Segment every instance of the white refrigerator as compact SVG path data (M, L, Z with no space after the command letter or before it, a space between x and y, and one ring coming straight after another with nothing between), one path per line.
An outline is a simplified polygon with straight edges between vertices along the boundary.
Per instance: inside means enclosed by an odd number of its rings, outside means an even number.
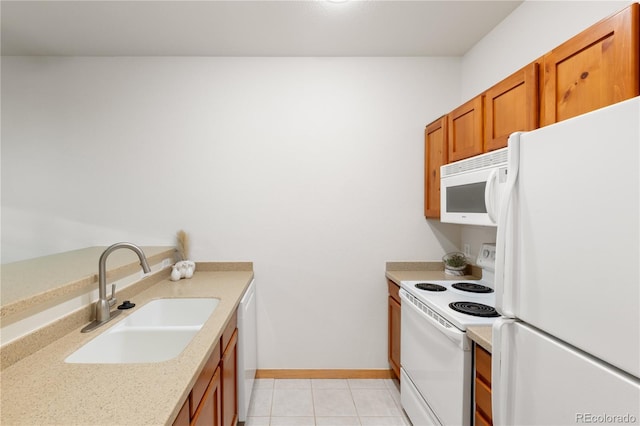
M493 325L492 392L494 425L640 424L640 97L629 100L533 131L513 134L509 140L508 177L498 225L495 285L497 309L502 316Z

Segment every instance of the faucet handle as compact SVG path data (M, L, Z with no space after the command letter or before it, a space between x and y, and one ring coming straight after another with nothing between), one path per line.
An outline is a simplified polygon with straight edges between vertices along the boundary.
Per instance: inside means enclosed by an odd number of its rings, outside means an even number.
M115 296L116 284L114 284L116 283L112 284L112 290L110 299L108 301L110 307L115 305L117 301L117 300Z

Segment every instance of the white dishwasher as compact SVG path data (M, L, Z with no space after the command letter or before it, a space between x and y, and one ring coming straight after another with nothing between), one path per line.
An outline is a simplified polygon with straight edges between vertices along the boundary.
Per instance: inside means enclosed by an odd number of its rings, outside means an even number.
M237 385L238 389L238 420L245 423L247 415L257 368L257 320L255 283L253 279L241 300L238 309L238 381Z

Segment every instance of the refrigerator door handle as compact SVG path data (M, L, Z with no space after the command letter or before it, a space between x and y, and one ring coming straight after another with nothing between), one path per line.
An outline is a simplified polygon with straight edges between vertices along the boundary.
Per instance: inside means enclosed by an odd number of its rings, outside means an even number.
M508 383L509 376L503 369L508 368L509 362L509 347L508 343L503 341L503 327L514 323L515 319L500 317L494 323L492 329L492 356L491 360L492 374L492 412L493 424L496 426L508 426L507 419L507 405L505 400L509 394Z
M512 265L513 255L513 242L515 234L509 227L510 212L513 196L518 175L520 139L521 132L516 132L509 137L508 146L508 154L507 179L504 190L497 227L496 250L495 273L495 286L496 308L498 312L507 317L514 317L512 304L513 300L509 296L513 294L513 288L506 297L505 282L507 276L511 274L511 269L506 270L505 265ZM513 286L513 281L510 276L509 285Z

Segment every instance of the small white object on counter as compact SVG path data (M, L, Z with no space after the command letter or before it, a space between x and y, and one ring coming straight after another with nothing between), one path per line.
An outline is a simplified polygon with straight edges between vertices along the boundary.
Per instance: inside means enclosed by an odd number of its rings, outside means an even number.
M191 261L178 261L172 268L170 279L173 281L177 281L183 278L187 278L188 279L192 277L195 271L195 262Z

